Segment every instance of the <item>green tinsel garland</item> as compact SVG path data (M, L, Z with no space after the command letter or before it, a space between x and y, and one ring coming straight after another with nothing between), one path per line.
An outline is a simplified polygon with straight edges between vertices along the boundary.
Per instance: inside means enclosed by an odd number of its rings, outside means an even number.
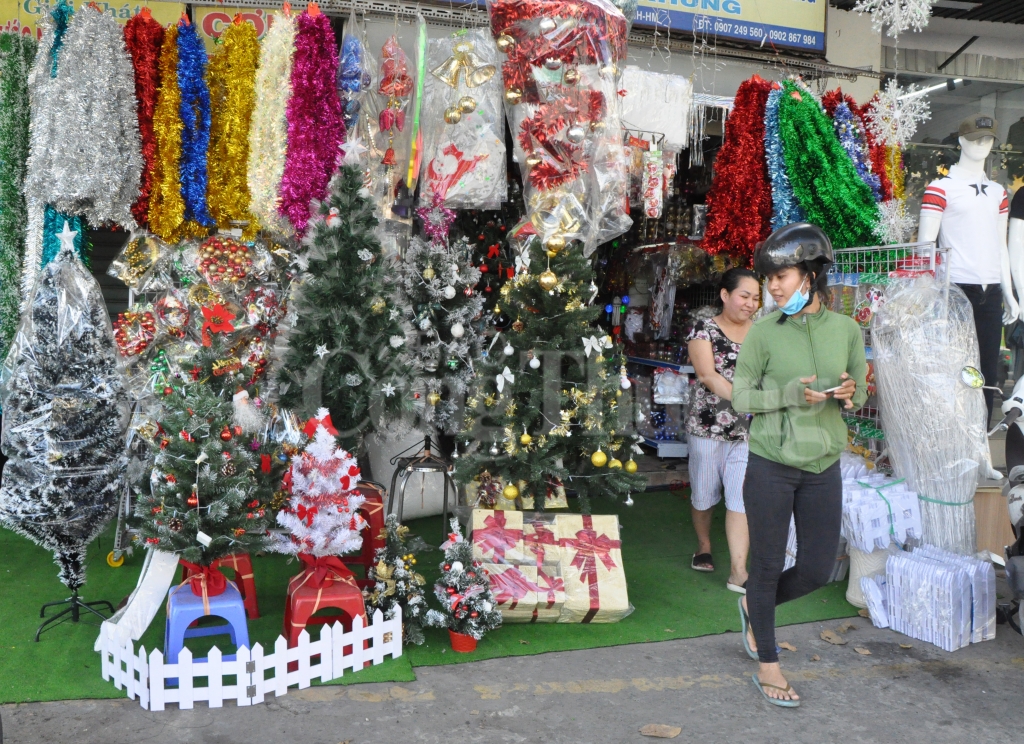
M27 212L22 190L29 147L29 105L27 77L36 53L36 41L31 37L11 32L0 33L0 363L5 358L18 324L21 295L20 280L27 219Z
M878 243L873 231L879 215L870 187L861 180L853 162L836 135L832 123L812 96L792 83L786 81L779 105L779 126L788 174L795 194L808 222L818 225L828 234L835 248L872 246Z

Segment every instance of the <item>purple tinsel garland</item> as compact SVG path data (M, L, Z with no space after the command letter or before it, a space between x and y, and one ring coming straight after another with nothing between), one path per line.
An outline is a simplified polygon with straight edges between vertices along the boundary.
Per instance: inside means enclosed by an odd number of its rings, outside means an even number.
M867 146L866 139L860 129L857 121L846 102L842 102L836 107L833 119L833 126L842 145L853 161L859 176L871 189L876 202L881 200L882 193L880 180L877 174L872 172Z
M285 167L280 189L279 212L290 221L299 236L303 235L310 217L310 201L325 199L330 179L338 165L340 143L344 140L345 132L336 83L339 62L334 35L327 17L321 14L311 16L305 12L298 17L292 73L293 92L287 108L288 134Z

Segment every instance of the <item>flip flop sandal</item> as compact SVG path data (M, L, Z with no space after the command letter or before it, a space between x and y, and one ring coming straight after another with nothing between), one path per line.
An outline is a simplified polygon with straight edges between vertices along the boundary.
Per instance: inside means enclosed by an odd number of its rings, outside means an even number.
M691 563L691 568L696 571L709 573L714 572L713 556L709 553L702 553L700 554L694 554Z
M738 605L741 619L742 633L742 639L744 648L748 656L755 661L759 660L758 654L751 649L747 634L749 629L749 618L742 604L744 598L740 597L738 601Z
M800 700L773 698L766 693L764 688L772 688L790 694L796 692L790 684L785 688L760 681L756 673L752 675L752 682L768 703L779 707L792 708L800 707Z
M735 584L727 581L727 589L736 593L744 595L746 594L746 581L742 584Z

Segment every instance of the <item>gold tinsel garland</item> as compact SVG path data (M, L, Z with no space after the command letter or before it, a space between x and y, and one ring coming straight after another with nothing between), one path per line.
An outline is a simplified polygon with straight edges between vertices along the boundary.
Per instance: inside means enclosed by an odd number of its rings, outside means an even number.
M232 23L221 37L222 49L210 59L207 78L210 90L212 119L210 148L208 160L209 175L208 202L210 210L219 227L225 229L231 228L233 222L248 222L243 234L243 239L252 239L259 229L258 222L251 213L247 174L249 155L249 134L251 118L255 104L255 79L260 50L255 28L249 22Z
M905 179L902 158L902 152L898 147L890 146L886 146L885 161L886 173L892 185L893 198L900 200L905 199Z
M153 121L155 148L149 216L150 230L165 241L173 242L181 238L184 219L184 202L181 192L179 169L181 154L180 92L177 80L178 53L177 48L178 27L172 26L166 31L160 52L159 65L161 84L158 92Z

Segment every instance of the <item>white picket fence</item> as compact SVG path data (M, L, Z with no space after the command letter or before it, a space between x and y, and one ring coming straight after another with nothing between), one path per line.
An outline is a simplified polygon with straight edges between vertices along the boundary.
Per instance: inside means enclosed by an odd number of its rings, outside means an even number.
M340 623L322 626L319 641L311 641L308 631L302 630L296 648L289 648L283 635L277 638L272 654L266 655L261 644L238 648L235 660L224 660L220 650L214 646L205 660L194 660L187 647L181 650L176 664L164 663L162 651L154 650L147 655L144 646L136 653L132 643L122 644L108 625L101 629L101 673L104 680L112 680L117 689L124 689L129 699L138 698L143 708L154 711L164 710L167 704L176 703L180 709L192 709L196 701L206 701L211 708L222 707L225 700L234 700L239 707L260 704L269 692L278 697L285 695L290 687L307 688L315 678L325 682L341 677L347 671L359 671L367 661L377 666L387 655L397 659L402 653L402 625L400 608L393 619L385 620L379 610L374 612L371 624L364 627L360 616L354 619L351 631L345 632ZM198 678L206 679L206 686L195 686ZM225 677L234 677L232 684L225 684ZM168 686L168 681L177 679L177 686Z

